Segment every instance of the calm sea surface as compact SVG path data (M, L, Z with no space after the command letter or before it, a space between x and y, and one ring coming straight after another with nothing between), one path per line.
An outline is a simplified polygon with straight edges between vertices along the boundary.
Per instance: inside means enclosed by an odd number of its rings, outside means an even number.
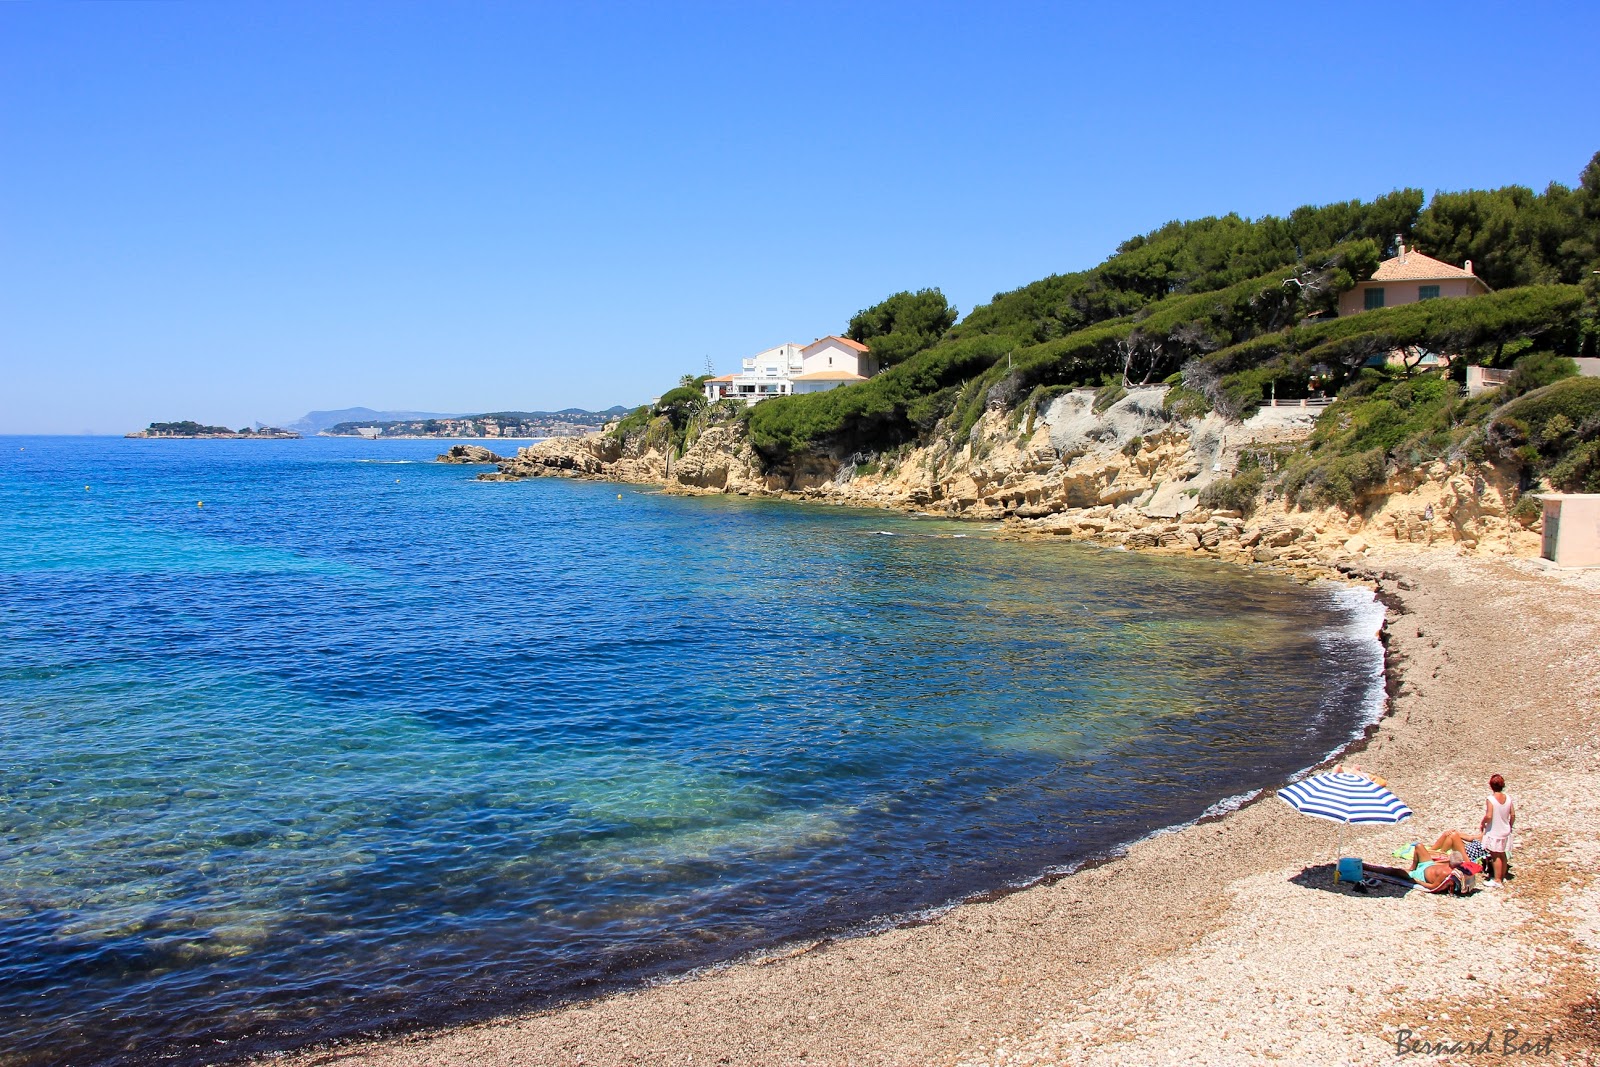
M352 1032L464 1018L613 986L819 934L847 932L1072 864L1306 767L1348 737L1374 711L1381 662L1371 601L1212 565L1062 545L995 542L983 526L758 500L661 496L638 487L553 480L479 484L475 468L429 464L441 441L222 442L0 437L0 1064L200 1062Z

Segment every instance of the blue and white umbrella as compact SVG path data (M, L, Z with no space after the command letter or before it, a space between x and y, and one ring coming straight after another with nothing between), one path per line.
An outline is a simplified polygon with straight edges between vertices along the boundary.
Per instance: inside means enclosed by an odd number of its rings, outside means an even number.
M1360 775L1347 772L1330 772L1309 777L1279 791L1278 796L1301 813L1343 824L1360 823L1394 824L1410 817L1413 812L1392 791Z
M1338 823L1342 826L1336 851L1336 881L1337 877L1337 857L1342 851L1343 827L1352 823L1375 824L1394 824L1410 817L1413 813L1392 791L1359 774L1336 771L1308 777L1279 791L1278 796L1299 812Z

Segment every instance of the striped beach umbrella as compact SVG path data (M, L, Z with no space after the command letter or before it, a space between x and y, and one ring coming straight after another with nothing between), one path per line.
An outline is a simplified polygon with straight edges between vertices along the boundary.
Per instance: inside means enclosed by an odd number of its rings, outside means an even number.
M1410 817L1413 812L1392 791L1359 774L1336 771L1308 777L1279 791L1278 796L1298 812L1338 823L1341 827L1335 851L1335 881L1338 881L1338 857L1342 852L1344 828L1352 823L1375 824L1394 824Z
M1301 813L1343 824L1360 823L1394 824L1410 817L1413 812L1392 791L1360 775L1347 772L1330 772L1309 777L1279 791L1278 796Z

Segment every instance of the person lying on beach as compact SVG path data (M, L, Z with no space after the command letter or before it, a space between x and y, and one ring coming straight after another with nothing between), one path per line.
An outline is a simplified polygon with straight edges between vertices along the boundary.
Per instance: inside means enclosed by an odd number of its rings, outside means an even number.
M1335 773L1350 773L1366 779L1383 789L1388 787L1387 781L1373 773L1369 773L1358 764L1337 764L1333 769Z
M1447 857L1450 852L1458 853L1470 861L1481 863L1489 854L1481 846L1480 835L1452 830L1447 830L1442 833L1431 846L1424 846L1419 842L1413 846L1424 858L1431 859Z
M1431 891L1438 888L1451 877L1454 870L1464 863L1464 854L1458 851L1436 854L1420 843L1409 846L1409 858L1405 867L1388 867L1365 863L1365 869L1393 878L1408 879Z
M1414 857L1409 875L1417 884L1429 889L1435 888L1451 877L1452 872L1463 859L1462 853L1449 853L1438 857Z

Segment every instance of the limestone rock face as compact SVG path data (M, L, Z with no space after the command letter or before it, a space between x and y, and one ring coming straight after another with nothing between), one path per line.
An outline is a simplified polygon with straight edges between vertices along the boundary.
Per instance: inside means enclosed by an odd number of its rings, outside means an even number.
M605 475L610 465L620 458L621 446L602 433L592 433L579 437L558 437L521 448L514 457L499 462L498 477L479 475L482 480L509 480L546 475L599 477Z
M468 444L458 444L452 446L447 452L438 456L435 462L450 463L483 464L504 462L504 458L483 446Z
M670 492L789 496L1004 522L1002 537L1064 537L1159 553L1199 554L1223 560L1258 562L1300 573L1327 573L1374 553L1412 546L1452 546L1458 551L1537 555L1540 534L1510 518L1519 491L1516 477L1482 465L1441 462L1398 472L1352 507L1302 511L1267 493L1249 514L1199 506L1198 496L1211 482L1233 476L1244 453L1305 438L1313 426L1313 413L1275 410L1239 424L1215 416L1181 419L1165 408L1165 387L1138 388L1097 414L1091 389L1064 394L1037 409L1015 410L993 404L959 440L946 423L925 442L869 455L811 454L765 464L737 421L707 426L680 455L666 455L664 434L640 433L623 442L601 433L553 439L528 447L479 478L501 480L550 475L652 483Z
M497 476L479 475L484 480L507 480L543 476L583 477L663 485L670 490L686 492L724 492L757 493L775 492L790 488L762 472L759 461L738 423L708 426L681 456L670 456L661 449L668 446L639 437L623 442L601 432L577 437L554 438L520 449L515 457L501 462Z

